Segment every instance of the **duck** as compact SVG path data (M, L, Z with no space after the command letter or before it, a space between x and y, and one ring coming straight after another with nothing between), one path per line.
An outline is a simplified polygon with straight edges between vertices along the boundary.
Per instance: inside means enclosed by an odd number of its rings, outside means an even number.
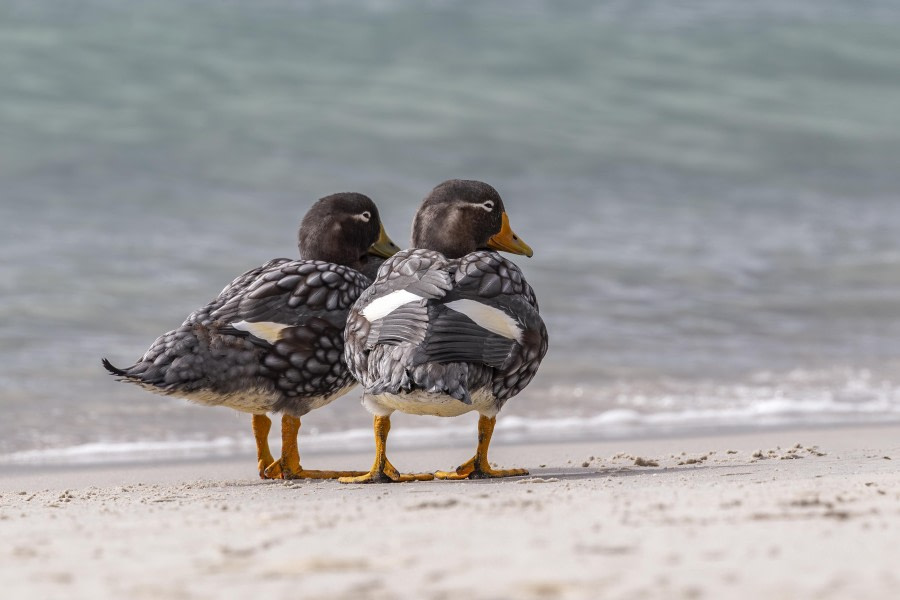
M120 369L103 357L103 367L119 379L158 394L179 397L204 406L224 406L252 415L252 428L256 444L258 472L262 479L327 479L353 475L360 472L307 470L301 467L298 444L302 416L337 399L357 385L344 360L343 331L351 306L368 286L382 262L400 250L387 234L374 201L360 193L338 193L318 199L304 216L298 230L299 259L277 258L238 276L213 300L189 314L181 326L158 337L133 365ZM282 455L274 460L267 442L271 424L268 413L281 413Z
M548 349L548 335L533 288L528 284L519 268L497 251L532 257L534 251L512 230L501 196L491 185L480 181L452 179L439 184L425 197L414 218L411 248L397 253L381 266L374 281L352 306L345 331L345 358L350 370L363 387L363 404L373 416L376 452L370 472L338 479L343 483L383 483L427 480L435 477L445 480L495 478L527 475L526 468L498 469L489 464L488 452L498 413L508 400L520 393L533 379ZM392 412L399 410L408 414L453 417L473 411L478 411L478 441L474 456L454 470L431 473L402 473L387 459L386 446Z

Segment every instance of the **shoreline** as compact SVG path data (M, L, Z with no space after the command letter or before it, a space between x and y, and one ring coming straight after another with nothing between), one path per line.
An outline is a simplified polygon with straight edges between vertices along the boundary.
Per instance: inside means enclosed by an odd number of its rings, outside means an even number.
M899 585L896 542L900 523L900 425L870 427L787 430L734 435L493 446L490 459L503 467L530 467L530 476L500 480L344 486L333 481L259 481L252 458L33 470L0 476L0 538L5 540L0 581L11 597L206 598L222 590L280 598L591 598L893 598ZM400 470L448 469L469 457L474 445L470 447L388 451ZM309 468L367 468L372 458L368 452L312 455L303 464Z
M65 447L22 451L0 455L0 477L38 470L61 470L150 465L174 465L194 463L238 461L255 454L252 436L248 432L242 436L197 440L118 442L97 442ZM504 427L501 420L491 446L538 446L571 443L623 443L658 440L730 436L749 436L790 431L797 432L879 428L900 426L900 420L809 423L805 424L789 423L752 426L744 424L721 426L717 424L671 427L608 427L601 433L595 430L548 433L535 432L519 425L518 417L511 417L513 425ZM469 423L444 427L408 427L402 420L393 433L388 445L396 451L423 451L465 448L474 443L475 420ZM371 445L371 430L359 429L339 432L305 433L302 429L299 438L301 455L318 456L364 454ZM274 432L269 439L273 453L277 454L280 448L280 440ZM400 419L409 418L400 414Z

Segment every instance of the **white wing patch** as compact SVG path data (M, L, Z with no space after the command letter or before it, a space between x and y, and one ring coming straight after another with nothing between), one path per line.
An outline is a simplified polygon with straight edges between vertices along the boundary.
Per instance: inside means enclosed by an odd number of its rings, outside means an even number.
M478 325L491 332L509 339L514 339L521 344L523 332L517 321L503 311L474 300L463 299L445 303L446 307L465 315Z
M373 322L385 317L398 308L410 302L418 300L422 300L422 297L405 290L398 290L376 299L365 307L361 312L362 316L370 322Z
M251 334L274 345L280 338L281 331L292 326L273 322L253 322L242 321L231 324L234 328Z

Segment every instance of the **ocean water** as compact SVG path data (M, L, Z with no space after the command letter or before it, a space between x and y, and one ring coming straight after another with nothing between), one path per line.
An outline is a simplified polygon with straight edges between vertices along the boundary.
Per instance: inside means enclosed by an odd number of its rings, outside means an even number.
M250 453L249 417L224 409L201 408L115 382L100 366L100 356L125 365L238 274L275 256L295 256L296 225L311 201L335 191L360 191L374 198L395 241L405 241L416 206L433 185L452 177L484 179L503 195L513 227L536 251L533 259L516 259L539 295L552 346L535 382L504 409L497 428L500 441L621 437L697 429L897 421L900 415L900 7L892 0L765 0L761 2L429 2L373 0L362 2L159 0L152 2L5 0L0 9L0 463L115 460L145 456ZM304 418L302 448L362 448L370 446L369 420L356 392ZM473 421L400 416L391 444L473 443Z

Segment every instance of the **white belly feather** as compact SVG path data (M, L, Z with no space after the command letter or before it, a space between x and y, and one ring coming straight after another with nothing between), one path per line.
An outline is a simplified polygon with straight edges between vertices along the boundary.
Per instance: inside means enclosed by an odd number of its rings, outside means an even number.
M496 415L498 411L495 399L491 391L486 389L471 393L472 404L466 404L446 394L417 391L405 394L383 394L372 396L366 395L363 399L363 405L373 414L379 416L387 416L396 410L410 414L449 417L455 417L471 411L476 411L486 416L491 417Z
M177 390L167 391L155 386L142 385L144 388L159 394L183 398L191 402L207 406L224 406L242 412L257 414L264 414L272 411L274 406L283 397L280 393L264 388L248 389L225 394L209 390L201 390L190 392ZM356 381L330 395L304 398L299 401L305 406L307 412L317 409L326 405L349 392L356 386Z
M227 394L220 393L209 390L202 390L191 392L176 391L168 392L162 392L168 395L180 397L195 403L207 406L225 406L241 412L257 414L263 414L269 412L280 397L278 393L262 388L244 390ZM155 388L158 393L159 388Z

